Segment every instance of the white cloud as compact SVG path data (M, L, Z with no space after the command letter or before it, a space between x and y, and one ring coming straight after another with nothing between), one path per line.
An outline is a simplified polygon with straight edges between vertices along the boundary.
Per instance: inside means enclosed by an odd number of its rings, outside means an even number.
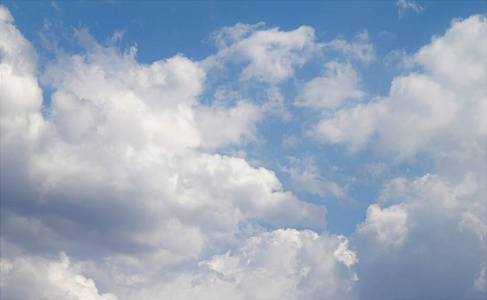
M215 33L215 40L220 49L217 54L206 59L204 65L209 67L218 66L225 61L231 59L234 61L242 61L247 64L243 68L240 75L240 79L244 81L253 80L275 84L282 82L294 75L294 69L302 65L310 58L314 51L318 50L314 40L314 29L305 25L293 31L282 31L277 28L262 30L263 22L256 25L238 24L233 27L226 27Z
M406 77L395 78L391 86L390 97L386 103L386 113L383 114L379 130L379 145L384 151L396 153L406 157L413 156L419 151L428 149L431 141L435 141L435 136L441 136L443 130L448 127L454 122L459 106L457 103L456 95L427 76L416 74L411 74Z
M326 109L333 109L341 106L344 101L348 99L361 99L364 94L359 87L360 79L350 64L343 64L336 62L325 63L325 69L324 76L314 78L304 84L294 104L299 107L308 107L325 110Z
M467 101L476 102L476 98L469 97L474 96L480 97L476 93L482 94L482 86L485 91L485 81L487 78L486 69L484 63L487 59L484 51L487 47L487 39L486 35L487 29L485 16L479 15L475 15L463 20L457 19L452 22L451 27L442 37L434 36L430 44L423 47L414 55L413 60L424 68L425 72L429 74L442 85L449 87L455 91L462 92L468 92L462 100ZM470 92L467 88L473 89Z
M281 171L289 174L293 186L296 191L302 191L317 195L323 198L329 196L329 193L335 197L343 197L345 194L341 187L334 181L325 179L320 173L320 171L316 165L313 158L300 159L294 158L290 158L291 164L289 167L280 166Z
M348 144L349 150L354 152L366 146L369 140L378 126L379 116L385 112L382 104L373 102L364 105L359 104L350 108L345 108L338 111L330 118L321 119L315 127L308 132L308 136L314 137L319 141L330 143Z
M394 79L388 96L376 99L364 105L360 104L339 110L336 114L322 119L310 134L325 142L347 144L352 151L362 148L371 140L375 142L375 147L379 152L395 154L399 159L412 157L419 152L428 152L432 154L442 152L446 155L456 155L459 145L462 152L483 143L479 136L485 133L485 120L480 116L485 114L486 74L486 57L480 49L487 49L487 28L484 16L473 16L465 20L455 22L444 36L435 38L431 44L424 47L412 58L424 71L423 73L412 73ZM445 65L445 60L452 62ZM454 57L451 61L448 57Z
M397 291L401 291L401 297L416 298L446 297L465 298L482 298L486 284L482 283L485 265L486 245L485 189L470 174L459 182L449 180L441 176L429 174L414 180L399 177L386 184L379 198L382 206L389 202L398 203L382 209L377 203L368 208L366 221L358 226L356 236L353 242L360 262L357 266L357 272L360 279L356 291L366 298L388 297L397 297ZM431 289L430 285L441 285L442 289ZM462 274L459 278L451 274Z
M365 30L356 36L356 39L351 42L349 42L340 37L335 39L330 42L320 44L320 47L325 50L332 50L340 52L348 61L358 61L367 64L373 62L376 58L374 46L368 42L368 34L366 30Z
M250 235L264 230L260 223L275 227L298 226L321 228L325 226L326 207L300 201L292 192L284 191L276 175L265 168L250 166L244 159L206 153L203 149L214 149L252 140L255 123L261 118L261 108L244 99L231 106L218 101L204 106L199 98L205 86L206 73L200 64L180 55L146 65L140 64L135 60L136 48L120 54L114 47L102 47L84 30L75 31L75 36L85 51L79 54L60 53L55 61L49 63L42 75L43 83L54 88L51 105L45 120L41 113L42 93L37 82L34 50L13 25L11 15L2 7L1 39L2 63L2 94L2 178L2 238L28 252L49 253L63 250L79 259L88 257L105 267L108 271L99 270L90 275L99 279L117 294L137 290L142 293L164 272L169 282L179 281L177 269L194 267L201 258L239 244ZM38 256L28 261L30 273L23 273L24 263L16 263L19 254L12 250L7 258L12 278L20 276L33 286L24 292L14 279L5 281L3 287L14 295L39 295L43 299L63 298L66 293L81 299L114 297L107 295L99 295L93 282L80 275L64 262L50 262ZM277 43L284 43L284 52L306 43L312 31L305 28L289 35L277 34ZM35 283L39 275L53 269L55 280ZM285 74L294 63L287 65L287 58L294 55L283 53L282 61ZM182 290L167 290L168 297L177 297ZM211 281L203 288L211 295ZM59 285L48 292L45 286Z
M261 120L263 112L262 108L248 101L242 100L237 103L234 107L227 108L217 102L210 107L202 106L197 111L195 115L195 121L201 130L203 146L209 148L215 148L222 145L237 144L255 139L255 135L256 129L255 124Z
M222 276L220 280L235 282L236 289L240 291L245 299L287 299L323 297L327 298L346 297L355 278L354 274L347 268L356 263L355 253L348 249L348 240L343 237L320 235L310 231L299 231L291 229L274 231L250 238L232 255L228 253L212 257L208 260L199 264L205 266ZM337 276L344 276L338 279Z
M367 215L365 223L357 229L359 235L373 235L378 244L386 251L390 247L397 247L401 246L408 231L406 227L407 213L399 206L392 206L382 210L379 206L374 204L367 209Z
M75 300L79 299L88 300L115 300L119 299L113 293L100 293L97 288L93 279L85 277L79 274L79 267L71 265L69 259L64 253L61 253L59 260L52 260L35 257L19 257L13 260L2 259L0 262L2 274L0 284L2 291L2 297L10 299L71 299Z
M13 25L13 19L8 10L4 7L0 7L0 34L2 38L0 42L1 56L2 56L0 70L2 76L0 93L1 103L1 114L2 140L12 143L16 143L24 139L31 138L37 134L40 126L42 126L42 117L39 111L42 104L42 92L38 84L35 74L37 57L35 51L31 45Z
M399 0L395 3L398 7L399 20L400 19L402 19L405 15L407 11L411 10L417 13L418 15L423 9L424 8L415 2L417 1L411 0Z
M0 40L2 80L1 140L2 250L2 296L50 299L109 299L198 298L202 299L235 298L390 298L397 295L413 297L482 297L485 290L485 143L485 54L471 47L485 47L485 17L476 16L454 23L446 35L435 39L411 58L421 69L417 72L394 79L389 96L342 107L348 98L360 98L359 79L351 65L357 61L369 63L375 58L365 30L351 43L338 39L327 44L315 44L313 28L304 26L289 32L241 24L215 34L219 52L204 62L195 62L181 55L145 65L135 61L136 47L124 53L98 44L84 29L74 32L85 52L78 54L59 53L42 74L42 81L54 89L51 107L45 117L41 114L42 92L37 81L34 49L15 27L8 11L0 6ZM224 147L244 144L256 138L256 125L270 110L284 110L284 98L275 85L293 77L296 68L304 64L316 49L341 51L347 63L329 63L329 72L315 80L350 91L324 99L319 92L309 94L306 106L340 110L325 115L310 134L325 142L347 144L354 152L368 145L402 159L426 152L435 160L437 173L416 179L398 178L386 183L377 203L369 207L365 222L359 226L351 242L345 237L305 230L277 229L290 227L324 229L326 207L300 201L293 193L284 190L277 176L266 168L250 165L245 159L210 153ZM265 91L275 101L259 105L237 93L232 102L223 97L204 105L200 99L206 88L209 71L223 61L243 64L239 82L265 82L272 88ZM299 189L322 195L330 192L340 197L342 189L323 175L314 164L301 162L286 169ZM61 250L69 254L73 263L63 254L59 260L46 259ZM451 66L441 64L454 55ZM441 290L430 288L445 285Z
M434 37L432 42L407 59L417 67L416 71L393 79L389 94L385 97L377 97L368 103L347 106L334 113L326 113L309 134L322 142L344 144L353 152L371 146L374 152L390 157L399 162L424 154L433 161L436 174L424 176L414 180L400 177L387 183L378 199L380 204L371 205L368 210L366 221L358 227L352 244L356 247L358 262L356 266L358 276L357 293L365 298L393 298L399 296L409 298L453 297L462 298L485 298L485 241L486 237L485 196L485 138L486 130L484 118L487 89L487 57L485 53L487 46L487 24L484 16L473 16L464 20L456 20L443 36ZM429 288L441 285L441 289ZM460 278L451 274L462 274Z
M285 107L285 98L281 91L283 83L287 80L295 77L296 70L312 60L325 54L335 53L340 61L325 62L323 76L304 83L294 105L316 108L338 108L346 99L359 99L364 95L360 88L360 80L350 62L360 61L367 64L375 59L374 47L368 42L368 32L364 29L350 42L340 37L326 43L319 43L315 41L314 29L307 26L302 26L295 30L289 31L283 31L278 28L265 29L264 23L250 25L238 23L234 26L222 28L214 33L212 39L218 47L218 53L208 57L200 63L208 73L214 74L209 79L224 78L230 81L227 85L232 86L244 94L256 86L260 91L264 91L263 95L254 95L255 99L263 98L268 101L259 106L262 112L269 116L278 115L285 121L290 121L292 117ZM238 80L228 72L239 74Z
M169 276L166 271L158 276L158 280L152 280L145 283L137 281L141 277L129 277L121 271L111 275L126 283L116 286L117 296L123 299L150 299L154 298L201 299L286 299L323 297L334 298L344 298L352 295L351 289L358 278L351 269L357 261L355 252L348 248L348 239L342 236L325 234L320 235L310 230L280 229L274 231L258 233L242 242L235 250L209 257L199 262L196 269L184 269Z

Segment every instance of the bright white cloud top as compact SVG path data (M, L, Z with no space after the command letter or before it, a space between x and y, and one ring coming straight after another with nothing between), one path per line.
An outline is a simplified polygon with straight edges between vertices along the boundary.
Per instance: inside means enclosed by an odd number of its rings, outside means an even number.
M0 6L1 192L1 299L215 299L482 298L486 297L487 210L486 206L487 68L487 21L485 15L473 15L464 19L453 19L451 25L414 53L402 57L402 72L394 77L386 94L368 92L361 70L381 59L366 30L349 40L341 36L330 40L319 40L311 26L282 29L260 23L253 25L239 23L207 33L217 50L200 61L180 54L148 63L138 62L136 45L121 51L114 40L103 44L88 29L78 28L69 33L73 49L56 48L53 56L44 57L18 28L8 8ZM304 151L302 157L285 157L273 171L265 156L254 153L273 142L286 149L308 146L341 149L346 160L366 154L360 169L381 184L353 233L345 235L328 230L326 199L350 205L364 200L348 193L358 179L331 163L327 168L317 162L320 152ZM302 74L302 69L319 57L321 69L312 77ZM411 1L398 1L398 7L419 12L422 8ZM278 124L270 135L284 137L275 143L263 132L267 124ZM424 161L432 165L428 172L407 172ZM298 135L275 131L295 123Z

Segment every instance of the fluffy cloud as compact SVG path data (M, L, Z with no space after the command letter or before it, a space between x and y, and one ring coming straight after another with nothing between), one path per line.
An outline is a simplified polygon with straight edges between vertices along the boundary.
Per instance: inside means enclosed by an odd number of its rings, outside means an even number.
M279 83L294 75L294 71L295 67L302 66L317 49L317 45L314 41L315 37L313 28L306 26L302 26L296 30L285 32L275 28L264 30L257 30L264 26L263 22L255 25L239 24L233 27L226 27L222 29L214 34L214 39L219 48L218 53L214 56L207 58L205 64L210 66L214 65L218 65L227 60L242 61L247 65L241 70L240 79L244 81L253 80L274 84Z
M319 297L346 298L352 296L352 287L358 279L351 268L357 261L355 252L349 249L347 237L325 234L320 235L310 230L280 229L274 231L260 233L243 241L235 251L213 256L198 263L195 270L181 270L176 273L150 274L151 266L147 262L143 267L144 273L136 275L121 268L121 263L137 267L141 263L137 257L111 257L103 264L96 266L90 261L71 264L68 257L62 252L59 260L23 256L10 260L2 260L2 292L4 296L27 298L36 296L45 299L151 299L155 297L185 299L193 299L197 297L201 299L278 299L315 298ZM90 273L98 277L100 282L111 281L107 285L113 293L100 293L93 280L81 274ZM26 289L19 285L19 281L31 288ZM149 257L150 261L154 262L154 258Z
M407 60L417 68L414 72L394 78L388 96L378 97L369 102L345 106L335 112L325 113L309 134L321 142L343 144L352 152L371 146L375 152L400 163L425 154L433 161L435 174L428 174L416 179L402 177L394 179L385 184L376 204L369 206L365 222L358 226L353 241L359 261L356 268L359 279L355 290L363 298L452 298L481 298L485 296L486 217L485 194L485 143L486 125L484 120L487 89L487 58L484 53L487 48L487 23L484 16L473 16L464 20L455 20L448 31L442 36L436 37Z
M24 205L34 205L38 209L59 211L59 214L31 217L42 227L55 232L51 236L65 238L69 231L57 232L59 223L66 223L72 229L80 232L80 240L96 244L100 251L113 251L113 241L129 248L154 248L165 253L165 261L157 261L162 265L194 259L209 247L229 241L241 222L256 219L273 226L307 226L323 228L326 208L302 202L289 192L284 192L274 174L262 168L252 168L242 159L206 154L195 149L202 148L216 148L251 138L253 125L261 118L260 108L246 100L239 101L233 106L217 101L210 105L200 104L198 98L202 91L206 74L199 64L180 55L148 65L138 64L135 59L136 48L120 54L113 47L103 48L83 29L74 34L86 51L82 54L61 54L57 60L48 65L42 77L43 82L54 88L51 105L41 136L33 143L24 180L32 187L31 194L15 214L26 214ZM138 229L115 233L112 226L121 222L126 229L134 226ZM330 183L329 190L341 194L339 187ZM18 223L5 218L13 232ZM93 223L86 228L83 223L88 216ZM159 233L168 230L178 233L167 236ZM4 188L19 198L18 191ZM7 202L7 208L18 204ZM74 249L77 245L71 244L67 249Z
M255 135L256 129L255 124L260 121L265 110L249 101L241 100L233 107L228 108L223 104L216 103L210 107L202 106L195 115L195 121L201 130L202 139L203 143L206 148L215 148L222 145L238 144L255 139Z
M36 55L35 51L28 41L24 39L18 30L12 25L13 19L8 10L2 7L0 9L0 34L2 37L0 44L2 59L0 69L2 76L0 95L2 99L1 104L1 113L2 141L8 140L13 143L36 136L42 123L42 117L40 113L40 108L42 104L42 91L39 86L35 75L36 69ZM15 99L21 99L19 102Z
M333 61L329 61L324 64L323 76L318 77L299 85L299 96L293 104L298 107L308 107L316 109L333 109L339 107L348 99L362 99L363 93L360 88L360 80L351 62L371 63L375 58L374 47L368 41L368 34L366 30L357 35L351 42L339 37L329 42L317 42L315 38L314 29L307 26L302 26L295 30L285 31L275 28L266 29L264 22L253 25L239 23L231 27L225 27L213 33L212 39L218 48L218 52L214 55L208 57L201 62L201 66L211 75L210 80L225 78L225 84L227 88L233 88L244 94L252 94L257 99L265 99L260 108L262 115L278 115L285 121L292 119L290 112L286 108L286 98L280 90L286 89L284 85L291 77L299 81L295 75L297 69L312 62L325 54L337 59ZM229 72L239 74L238 78Z
M331 118L321 119L312 130L308 132L308 136L313 137L319 141L328 143L347 144L351 152L354 152L365 147L377 127L378 117L384 113L384 109L382 105L374 104L359 104L350 108L342 109L333 114Z
M308 230L300 231L292 229L280 229L274 231L258 234L244 241L236 250L213 256L198 263L198 269L194 272L181 272L165 282L157 281L144 288L129 292L123 297L129 299L150 299L156 297L166 298L191 299L195 297L202 299L283 299L310 298L344 298L352 296L351 290L356 280L356 276L351 268L357 261L355 253L349 249L347 237L324 234L320 235Z
M377 205L376 204L369 206L367 211L366 222L358 228L358 232L361 236L368 235L373 235L372 239L376 240L377 244L381 245L381 249L386 250L391 247L396 248L402 244L407 233L406 223L407 219L407 213L402 209L400 205L390 207L383 210Z
M437 175L426 175L414 180L398 178L386 184L379 200L384 205L390 201L394 204L381 210L379 204L370 205L365 222L358 226L357 235L354 241L359 261L356 271L360 279L357 285L357 291L363 298L450 298L483 298L485 294L485 261L486 249L485 240L487 232L485 210L485 188L476 184L476 179L468 175L462 182L454 182Z
M348 144L351 151L364 147L371 139L380 152L393 153L400 159L414 156L419 152L442 153L449 155L483 144L479 136L485 134L485 122L481 115L485 115L485 101L487 73L485 67L487 59L481 49L487 48L486 22L484 16L473 16L463 21L455 21L444 36L435 38L432 43L419 50L411 59L424 71L420 73L415 72L394 79L388 96L375 99L371 102L341 109L336 114L321 120L310 134L325 142Z
M267 169L251 167L244 159L206 153L204 149L215 149L252 139L255 124L261 117L261 108L244 99L233 105L217 101L207 105L199 103L207 74L200 64L180 55L144 66L135 60L136 48L120 54L116 48L100 46L85 30L75 30L75 37L85 52L77 54L61 53L47 65L41 77L43 83L53 88L50 107L41 115L42 92L37 81L35 61L36 55L30 44L12 24L13 19L4 7L1 11L2 55L2 175L1 179L2 207L2 239L24 250L11 250L5 260L6 279L1 288L17 298L35 295L45 299L70 297L80 299L116 299L110 294L99 295L93 282L71 267L64 257L59 263L35 255L56 253L63 250L78 259L91 259L102 267L92 272L103 284L128 297L138 286L149 287L162 272L174 275L174 282L199 275L195 273L178 277L180 268L195 268L202 258L238 244L249 236L266 230L260 224L277 227L298 226L321 228L325 226L325 207L301 201L292 193L284 191L275 174ZM284 35L283 42L294 50L293 37L305 34L304 45L312 32L305 28L291 35L290 40ZM22 278L32 289L21 290L13 278ZM167 297L181 293L180 287L168 286ZM19 258L19 251L26 251L30 258ZM284 62L284 73L288 72L291 65ZM45 279L37 278L47 272L52 275ZM209 290L210 282L200 289ZM48 292L44 287L55 286ZM288 61L285 53L281 60Z
M348 268L356 262L355 253L348 249L348 240L342 236L319 235L310 231L279 230L250 238L231 256L229 252L224 255L215 256L199 264L205 266L220 276L220 280L235 282L237 290L241 291L244 299L270 299L325 298L341 296L341 298L347 297L355 278Z
M294 104L299 107L309 107L317 109L332 109L340 106L344 100L351 99L358 99L362 98L364 94L358 87L360 80L355 71L349 64L341 64L336 62L326 63L325 66L326 70L324 76L315 78L308 82L306 82L302 88L301 92Z
M444 36L436 38L411 58L419 71L394 79L389 95L366 103L346 102L364 98L353 64L373 62L374 49L367 41L366 30L352 42L337 39L329 43L316 44L312 28L304 26L292 31L262 28L263 24L228 26L215 34L218 53L199 63L180 55L148 64L138 64L134 47L123 53L111 46L101 46L84 30L74 30L83 52L75 54L60 51L41 73L41 82L53 89L50 106L42 107L42 90L38 83L35 50L15 27L9 12L0 6L1 94L1 198L2 296L50 299L104 299L201 298L205 299L314 298L468 297L481 298L485 292L485 243L487 231L485 215L485 118L485 55L475 45L486 47L485 18L478 16L455 22ZM400 177L386 183L376 205L369 206L366 217L351 239L324 231L326 207L305 202L285 190L274 172L262 167L251 166L245 159L217 154L220 149L257 140L257 125L271 110L285 112L279 84L296 75L295 69L307 62L316 51L339 51L345 60L326 63L324 74L303 84L296 106L327 110L310 134L325 142L347 144L354 152L369 145L400 160L426 152L434 160L437 173L413 179ZM285 169L298 188L321 196L330 192L339 197L344 192L312 163L301 160ZM209 82L224 64L239 66L239 83L264 85L266 97L274 99L263 104L227 86L213 88L218 91L208 98ZM69 254L56 259L51 258L61 250Z
M95 300L115 300L119 299L113 293L101 293L98 291L94 281L79 274L79 267L71 265L69 259L64 253L60 253L59 260L52 260L35 257L19 257L11 261L2 259L0 262L1 270L1 277L0 286L2 289L2 298L7 299L70 299L74 300L78 299Z

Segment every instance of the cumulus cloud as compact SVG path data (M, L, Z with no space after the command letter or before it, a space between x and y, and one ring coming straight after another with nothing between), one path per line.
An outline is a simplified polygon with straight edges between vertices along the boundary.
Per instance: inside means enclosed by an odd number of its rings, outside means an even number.
M204 299L277 299L314 298L321 297L344 298L353 294L352 288L357 279L352 267L357 261L355 252L349 249L347 237L331 235L325 233L320 235L310 230L280 229L272 231L259 233L245 240L234 250L212 256L200 261L195 269L185 269L169 276L160 273L158 280L153 280L144 285L123 281L127 284L115 286L121 299L141 299L164 298L191 299L197 298ZM123 274L117 273L115 277L128 280Z
M471 147L482 144L481 135L485 134L485 122L481 116L485 114L486 74L486 56L481 50L487 48L485 16L473 16L465 20L454 22L444 36L434 38L432 43L422 48L411 58L423 71L419 73L415 72L394 79L388 96L375 99L366 104L359 104L341 109L333 115L321 120L310 134L318 139L326 142L347 144L352 151L362 148L372 140L379 151L386 153L394 153L399 158L411 157L420 152L442 152L446 155L453 154L458 148Z
M234 106L229 108L222 104L216 102L211 106L201 106L195 116L195 121L201 130L202 140L205 148L216 148L219 146L233 144L240 144L246 141L251 141L255 139L256 128L255 124L260 121L265 110L249 101L241 100Z
M103 265L96 266L88 261L72 264L65 254L61 252L59 260L23 256L10 260L2 259L2 295L10 297L52 299L151 299L155 297L165 298L190 299L197 297L201 299L254 299L339 298L346 298L353 295L352 288L357 280L356 275L351 268L357 261L355 252L349 249L347 237L325 234L320 235L310 230L281 229L273 231L260 233L243 241L235 251L213 256L199 262L195 270L182 270L168 277L162 274L158 276L159 280L146 280L147 274L134 275L119 267L122 260L127 264L140 265L136 257L112 257ZM81 274L92 273L98 276L102 282L108 278L118 284L110 286L117 294L99 292L93 280ZM144 270L151 270L150 265L145 265ZM26 289L19 282L30 287Z
M325 207L301 201L292 193L284 191L275 174L267 169L251 167L244 159L207 153L205 149L214 149L251 140L254 125L261 117L261 108L244 99L231 106L217 101L207 105L200 103L200 96L204 88L206 73L200 64L180 55L146 65L137 63L135 47L123 53L112 47L102 47L84 30L75 30L74 36L84 51L76 54L60 52L56 59L47 65L41 77L43 84L53 87L51 103L45 118L41 113L42 92L37 81L34 49L13 24L13 18L3 6L1 12L2 56L2 157L2 238L27 252L30 258L25 262L12 249L5 262L8 273L1 289L20 297L35 295L45 299L71 297L82 299L116 299L110 294L99 295L93 282L71 268L64 257L60 262L46 260L39 255L63 250L80 259L91 259L102 267L92 275L102 279L102 285L113 287L115 293L129 296L131 290L145 291L162 272L180 279L178 269L196 267L200 258L238 244L256 232L264 232L266 227L298 226L321 228L325 226ZM296 52L294 37L299 39L297 49L312 35L310 29L303 28L290 36L279 36L276 41ZM32 288L23 292L12 278L25 278ZM53 269L54 281L37 281L38 275ZM177 286L166 291L169 298L182 292ZM292 66L283 61L284 77ZM44 286L57 285L51 292L43 292ZM289 54L299 62L298 54ZM283 54L283 60L287 61L288 54Z
M321 119L312 130L308 131L307 135L323 142L338 144L347 144L351 152L354 152L365 147L377 127L378 117L384 113L382 105L372 104L359 104L350 108L345 108L338 111L329 118Z
M418 68L414 72L394 78L388 96L377 97L369 102L346 106L333 113L325 114L309 133L319 141L346 145L351 152L372 148L378 154L391 158L397 163L425 154L434 164L434 172L415 179L402 177L394 179L385 184L376 204L369 206L365 222L359 225L352 243L356 247L358 262L356 268L359 279L356 288L357 293L365 298L485 298L485 242L486 236L485 175L485 121L480 115L486 115L485 107L487 91L486 21L485 16L476 15L463 20L455 20L444 35L435 37L408 60Z
M319 235L309 230L301 231L292 229L280 230L260 234L248 239L232 254L228 252L224 254L213 256L199 263L198 273L181 273L168 282L158 282L148 289L137 292L129 299L177 296L178 299L190 299L196 296L203 299L287 299L325 297L343 298L350 294L351 288L356 279L355 274L349 269L356 261L355 253L348 249L348 241L344 236Z
M13 260L3 259L0 261L1 271L1 277L2 299L64 299L109 300L115 300L119 299L113 293L100 293L97 288L93 279L85 277L79 274L79 267L75 266L71 264L68 257L64 253L60 253L58 260L40 258L38 257L18 257Z
M403 178L397 178L386 184L379 199L383 206L392 202L389 207L382 208L376 203L369 207L365 222L358 227L354 243L359 261L356 268L359 279L357 291L363 298L376 298L380 297L391 298L483 298L485 294L486 216L485 218L485 188L477 184L474 178L468 176L459 182L453 182L441 176L429 174L414 180Z
M300 231L288 229L274 231L250 238L232 255L228 253L216 256L200 263L200 266L204 266L220 276L220 280L235 283L237 291L241 291L243 299L285 299L308 298L344 298L348 296L356 276L350 271L349 267L356 263L355 253L348 249L348 241L344 236L319 235L311 231Z
M314 29L308 26L302 26L295 30L285 31L278 28L266 28L264 22L252 25L239 23L231 27L225 27L213 33L212 40L218 48L218 52L214 55L208 57L201 62L201 66L209 73L218 69L217 75L227 80L226 86L235 86L243 95L253 88L259 91L253 95L257 98L264 98L268 101L260 106L262 113L270 116L278 115L285 121L292 119L290 112L286 108L286 100L282 92L283 84L292 78L296 79L296 70L312 62L319 57L323 58L324 54L337 57L335 61L329 61L324 64L323 75L301 84L299 94L293 105L299 107L308 107L316 109L333 109L341 106L345 100L362 98L363 94L360 88L360 79L357 75L352 63L360 62L364 64L368 64L375 60L375 51L373 45L368 42L368 33L365 29L349 42L340 36L329 42L318 42L315 37ZM230 71L239 74L237 81L235 75L226 74Z
M30 199L28 204L58 210L60 214L53 217L61 219L69 218L68 222L88 237L90 230L97 230L103 247L111 247L103 239L110 236L122 243L140 247L161 247L168 251L168 260L189 259L200 253L203 242L210 243L208 235L219 233L221 239L230 238L241 222L254 218L261 219L275 226L303 224L324 227L325 208L302 202L289 192L284 192L275 174L263 168L255 169L242 159L203 153L192 149L199 145L198 127L192 122L193 107L187 104L193 101L187 94L191 87L183 90L180 105L163 102L165 94L157 89L151 92L162 94L154 108L149 110L146 101L152 101L130 90L118 94L115 87L122 88L116 80L113 84L103 73L108 70L101 67L77 64L76 74L65 73L61 83L53 83L58 89L53 96L51 119L46 122L44 134L30 155L27 181L31 184L38 199ZM113 237L112 222L139 227L142 231L130 232L119 232ZM71 67L68 60L60 71L58 65L49 67L45 76L61 73ZM173 248L180 236L187 236L191 241L184 250ZM167 239L158 233L165 230L172 230L180 233ZM92 228L85 228L84 220L88 216L94 220ZM5 185L5 192L18 193ZM177 57L184 66L189 60ZM150 88L146 87L143 92L151 93ZM113 212L112 205L117 207L118 212ZM161 111L156 105L166 106ZM76 215L67 212L76 209ZM8 157L9 151L4 151L4 156ZM94 216L92 210L98 210ZM96 84L96 88L89 85Z
M137 63L135 46L123 52L112 46L101 46L85 29L74 30L75 39L83 51L76 53L58 51L39 76L42 83L53 89L50 105L43 107L42 90L38 82L35 50L15 27L9 11L0 6L1 98L1 197L2 297L57 299L151 299L156 298L201 299L319 298L466 297L481 298L485 293L485 185L485 79L485 17L477 16L454 22L444 36L437 37L412 57L419 70L394 79L389 95L364 103L351 102L365 98L353 64L368 64L375 59L373 46L368 43L366 30L350 42L340 39L327 43L315 43L314 30L306 25L291 31L264 28L264 24L230 26L214 33L218 53L198 63L180 54L148 64ZM436 173L413 179L401 177L388 181L351 239L325 232L325 206L305 202L285 189L274 172L241 158L218 154L223 147L239 147L257 139L257 125L272 111L285 112L283 95L277 86L296 75L295 69L305 64L316 51L339 51L344 59L326 62L324 74L304 83L295 105L326 111L309 135L327 143L345 143L354 152L367 146L400 160L424 153L434 158ZM325 177L313 162L298 160L283 170L289 174L297 190L323 195L343 196L343 191L331 178ZM206 100L209 79L224 63L238 66L238 82L264 84L266 96L275 100L262 103L225 85ZM58 260L52 256L63 250Z
M344 101L348 99L361 99L364 94L359 87L360 80L355 71L350 64L343 64L336 62L331 62L326 64L325 65L325 69L324 76L315 78L308 82L306 82L302 88L301 92L294 104L299 107L309 107L317 109L332 109L341 106Z
M375 239L380 246L387 251L388 248L393 247L398 247L402 244L407 233L406 223L407 219L407 213L399 206L392 206L383 210L377 205L375 204L368 207L366 219L364 224L358 228L358 234L362 235L374 235L373 239Z
M42 91L39 86L35 75L37 57L35 51L28 41L24 39L20 32L12 25L13 19L9 11L0 6L0 33L3 39L0 43L2 58L0 69L2 76L0 95L2 99L1 104L1 114L2 140L20 140L32 138L38 134L39 128L42 124L42 117L39 111L42 104ZM16 100L21 98L21 102Z

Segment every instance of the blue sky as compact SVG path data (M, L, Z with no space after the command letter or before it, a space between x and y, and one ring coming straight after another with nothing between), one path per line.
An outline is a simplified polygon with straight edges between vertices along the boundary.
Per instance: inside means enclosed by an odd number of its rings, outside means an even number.
M484 1L397 1L3 1L2 6L2 75L5 79L2 90L2 259L6 271L0 298L37 295L36 286L52 285L52 293L43 290L42 299L111 299L190 298L196 294L206 298L281 299L285 294L291 298L401 298L485 298L486 234L485 178L486 90L486 9ZM37 281L35 274L47 269L66 280ZM70 282L74 277L94 280L96 287ZM15 278L33 286L23 291Z

